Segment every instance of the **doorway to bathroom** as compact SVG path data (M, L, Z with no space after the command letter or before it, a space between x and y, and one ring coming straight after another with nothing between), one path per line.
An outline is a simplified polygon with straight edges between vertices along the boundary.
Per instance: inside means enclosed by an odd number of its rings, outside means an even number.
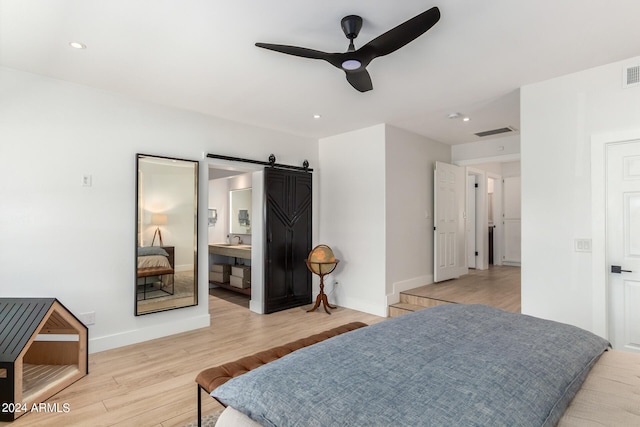
M254 214L253 193L255 174L260 172L227 166L209 165L208 174L207 234L208 240L208 280L210 295L248 308L259 307L256 311L261 312L262 302L257 300L262 296L259 290L259 273L253 271L252 258L254 254L254 232L261 229L261 216ZM261 180L258 175L259 186L261 188Z

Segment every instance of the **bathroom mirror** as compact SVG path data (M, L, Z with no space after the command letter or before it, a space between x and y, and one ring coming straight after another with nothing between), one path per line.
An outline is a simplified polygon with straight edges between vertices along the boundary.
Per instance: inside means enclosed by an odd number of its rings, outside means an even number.
M139 315L196 305L198 292L197 279L197 258L198 162L194 161L138 154L136 162L137 177L136 181L136 264L135 291L135 315Z
M252 188L245 188L247 189L230 190L230 234L251 234L252 210Z

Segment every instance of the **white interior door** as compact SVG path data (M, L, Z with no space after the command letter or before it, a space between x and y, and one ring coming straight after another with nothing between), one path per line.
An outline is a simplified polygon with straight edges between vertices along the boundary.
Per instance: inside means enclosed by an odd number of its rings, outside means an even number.
M466 221L466 236L467 252L468 268L476 268L477 247L476 234L476 192L477 188L476 177L475 175L468 175L467 180L467 198Z
M630 351L640 352L640 140L618 144L608 144L607 152L607 217L607 246L609 306L610 340L614 348Z
M434 281L437 282L459 277L468 273L466 258L465 231L465 189L466 181L464 168L437 161L434 172Z

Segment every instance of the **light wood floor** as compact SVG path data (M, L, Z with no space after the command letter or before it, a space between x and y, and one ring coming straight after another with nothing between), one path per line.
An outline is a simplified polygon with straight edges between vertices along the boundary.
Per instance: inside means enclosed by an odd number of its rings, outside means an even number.
M201 370L237 359L244 356L353 321L360 321L371 324L385 319L376 316L340 307L328 315L321 310L311 313L305 311L311 306L296 308L267 315L259 315L248 311L248 297L222 289L215 289L210 299L211 327L90 355L88 375L51 398L47 403L69 404L70 413L28 413L12 423L0 423L3 426L130 426L181 427L196 419L197 388L194 379ZM516 311L520 311L519 268L503 267L496 269L471 271L471 274L460 279L422 287L408 292L446 301L462 303L482 303ZM203 414L210 413L221 408L214 400L203 395Z
M469 274L456 279L424 286L403 292L408 295L421 298L427 298L439 302L469 304L485 304L508 311L520 313L521 309L521 282L520 267L504 266L494 266L485 270L470 269Z
M135 426L180 427L196 419L197 386L194 379L201 370L234 360L240 357L354 321L360 321L371 324L385 319L376 316L339 307L329 315L321 311L306 313L307 306L266 315L259 315L248 311L248 298L223 289L215 291L227 294L226 300L210 296L211 327L90 355L89 362L89 375L76 382L47 401L49 403L68 404L70 408L69 413L28 413L11 423L0 423L3 427L44 426ZM204 415L220 408L219 404L203 393Z

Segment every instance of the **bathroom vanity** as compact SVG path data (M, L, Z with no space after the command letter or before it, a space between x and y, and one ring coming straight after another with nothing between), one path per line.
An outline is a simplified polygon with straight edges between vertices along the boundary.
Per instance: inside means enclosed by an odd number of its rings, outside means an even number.
M247 295L251 295L251 287L250 266L239 264L237 259L247 260L251 260L251 245L243 244L219 243L209 244L209 254L218 255L230 258L232 262L226 263L213 263L209 278L210 283L220 287Z

